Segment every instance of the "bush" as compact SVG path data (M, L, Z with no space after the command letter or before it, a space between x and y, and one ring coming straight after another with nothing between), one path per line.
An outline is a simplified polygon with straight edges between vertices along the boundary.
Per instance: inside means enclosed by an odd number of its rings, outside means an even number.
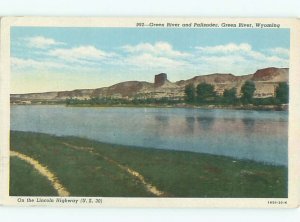
M280 82L277 87L275 91L275 96L279 103L284 104L288 103L289 99L289 87L287 83L285 82Z
M253 96L256 89L255 86L254 82L250 81L246 81L241 88L241 91L242 95L241 99L244 104L247 104L252 103Z

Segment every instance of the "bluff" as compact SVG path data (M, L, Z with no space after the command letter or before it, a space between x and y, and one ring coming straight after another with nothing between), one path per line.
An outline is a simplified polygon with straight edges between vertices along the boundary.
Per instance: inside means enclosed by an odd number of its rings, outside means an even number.
M160 98L164 97L175 98L184 98L184 89L186 85L191 84L197 85L200 83L205 82L214 85L216 92L221 96L225 89L229 89L233 87L237 88L238 97L240 95L240 91L243 84L248 80L255 82L256 90L253 97L261 98L274 96L276 88L279 82L288 82L289 68L282 68L268 67L270 68L261 69L252 74L239 76L229 73L215 73L213 74L196 76L190 79L177 81L172 83L168 80L166 72L155 75L153 83L142 81L129 81L118 83L112 86L93 89L78 89L70 91L49 92L41 93L17 94L11 94L11 102L14 103L37 101L41 100L54 101L61 101L69 98L86 99L96 97L105 98L122 98L126 99L139 98Z

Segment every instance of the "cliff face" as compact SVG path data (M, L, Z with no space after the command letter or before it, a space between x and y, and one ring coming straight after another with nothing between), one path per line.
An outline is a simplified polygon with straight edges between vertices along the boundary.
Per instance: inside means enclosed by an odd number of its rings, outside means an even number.
M271 67L269 68L257 70L254 74L252 78L253 81L263 81L280 82L286 82L288 81L288 77L289 69L287 68L282 68L280 69L278 68Z
M177 82L176 84L182 87L185 87L185 85L190 84L198 85L200 83L205 82L214 85L216 92L221 96L225 89L229 89L235 87L237 88L238 97L240 94L241 86L248 80L255 82L256 90L253 96L257 98L269 97L274 96L275 90L279 82L288 82L288 78L289 70L288 68L277 68L271 67L267 68L258 70L253 74L246 75L242 76L235 76L232 74L219 74L219 73L203 76L197 76L191 79L185 81L183 80Z
M156 75L154 83L138 81L131 81L119 83L111 86L95 89L79 89L71 91L50 92L42 93L18 94L11 94L11 101L38 100L64 100L68 98L88 99L93 97L127 98L125 99L136 98L160 98L164 97L179 98L184 97L184 89L186 85L191 84L197 85L200 83L205 82L214 85L216 92L221 95L225 89L229 89L233 87L237 88L238 97L240 94L240 90L245 81L250 80L255 83L256 89L254 97L260 98L274 96L275 89L279 82L288 82L289 68L277 68L271 67L269 68L261 69L252 74L241 76L236 76L232 74L222 74L218 73L200 76L196 76L187 80L183 80L173 83L167 79L167 75L163 73Z
M262 97L267 97L274 96L275 90L279 82L288 82L289 80L289 69L287 68L277 69L279 68L270 67L272 68L269 68L258 70L254 73L251 79L255 84L256 88L256 90L254 96L259 98Z

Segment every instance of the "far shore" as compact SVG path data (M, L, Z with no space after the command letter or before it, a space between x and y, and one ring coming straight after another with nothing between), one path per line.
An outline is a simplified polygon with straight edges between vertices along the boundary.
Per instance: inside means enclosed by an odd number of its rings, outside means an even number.
M121 107L142 108L180 108L213 109L219 109L240 110L247 110L268 111L288 111L289 104L271 105L258 105L256 106L251 104L243 105L226 105L220 104L216 105L212 104L208 105L194 105L183 103L168 105L170 104L76 104L68 105L64 103L54 102L48 102L46 103L33 103L27 104L11 103L11 105L64 105L67 107Z
M288 105L261 105L257 106L251 105L191 105L187 104L167 105L147 104L146 106L145 104L139 105L124 104L114 105L102 105L96 104L98 105L81 104L77 104L75 105L67 105L67 107L123 107L144 108L178 108L209 109L222 109L243 110L251 110L272 111L288 111Z

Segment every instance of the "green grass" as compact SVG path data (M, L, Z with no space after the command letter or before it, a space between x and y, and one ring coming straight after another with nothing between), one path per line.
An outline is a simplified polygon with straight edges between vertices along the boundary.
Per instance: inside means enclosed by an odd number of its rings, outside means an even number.
M17 196L21 194L25 196L56 196L57 193L50 183L45 177L41 176L37 170L33 169L31 165L26 162L15 157L11 157L10 160L11 165L10 172L10 196Z
M72 196L96 196L119 197L150 197L154 195L147 191L141 182L122 170L114 164L86 151L74 150L62 143L66 143L86 147L93 147L95 152L110 158L137 171L144 176L145 180L164 192L170 197L247 197L251 198L268 197L272 198L287 197L287 168L283 166L272 166L252 161L240 160L227 157L189 152L159 150L108 144L81 138L71 137L58 137L45 134L11 131L11 149L32 157L48 167L59 179L64 186L68 189ZM11 185L11 194L20 195L27 195L23 188L28 182L26 178L27 172L13 160L11 166L11 181L15 181L13 186ZM38 184L29 192L34 193L50 192L38 185L42 181L32 178L33 183Z

